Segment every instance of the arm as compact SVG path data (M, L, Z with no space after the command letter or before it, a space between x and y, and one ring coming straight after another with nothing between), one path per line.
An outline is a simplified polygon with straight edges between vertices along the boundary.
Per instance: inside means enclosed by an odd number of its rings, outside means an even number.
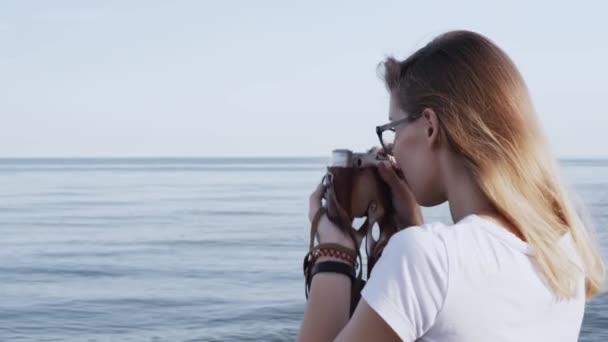
M397 342L401 340L397 334L390 327L368 304L362 297L352 317L352 318L335 340L341 342L347 341L351 342L376 341Z
M391 238L362 292L362 296L352 318L348 321L348 315L351 286L349 277L341 274L317 274L313 279L299 341L413 341L422 336L432 327L444 303L448 285L448 261L447 250L442 240L429 230L419 227L413 227L398 233Z
M304 342L309 341L333 341L338 334L347 323L349 319L349 312L351 293L351 280L346 276L342 274L332 273L321 273L314 276L312 281L309 296L304 315L304 319L301 325L298 341Z
M391 317L389 323L382 317L384 307L378 310L377 297L372 297L373 302L369 302L362 297L352 317L349 322L349 313L351 293L351 281L346 275L326 273L319 273L312 279L308 301L306 305L304 317L298 336L298 341L399 341L405 336L414 336L411 325L400 325L398 333L388 323L395 324L395 320ZM340 231L327 217L323 216L318 223L317 238L321 242L330 242L340 244L348 248L358 249L361 239L355 245L348 235ZM320 184L310 197L309 212L309 218L311 222L321 206L323 188ZM382 271L371 284L376 290L371 293L383 293L383 287L387 280L394 283L383 274L392 272ZM381 258L374 270L385 268L392 269L399 273L399 265L390 266L385 260L396 256ZM385 176L398 186L407 186L397 182L397 178L391 173L384 172ZM417 206L414 200L399 207ZM317 261L336 260L327 256ZM416 215L410 215L417 219ZM366 289L370 285L369 280Z
M351 283L349 278L341 274L322 273L315 276L312 281L310 293L298 339L299 342L317 341L400 341L399 337L373 309L362 298L357 306L353 316L349 322L349 313L351 289Z

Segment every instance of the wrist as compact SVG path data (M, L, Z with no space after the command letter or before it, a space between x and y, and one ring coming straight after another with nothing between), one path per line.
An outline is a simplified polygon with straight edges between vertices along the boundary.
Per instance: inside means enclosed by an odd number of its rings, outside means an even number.
M351 266L354 267L354 265L343 259L336 257L332 256L328 256L322 255L324 256L318 256L315 260L315 264L322 262L329 261L336 262L340 262Z
M354 267L350 264L339 260L338 261L332 260L327 260L325 261L317 261L312 268L311 277L313 280L316 274L321 273L335 273L342 274L350 278L351 282L354 282L356 277L356 271Z
M356 268L358 264L357 259L358 252L354 249L345 247L341 245L333 243L321 243L314 248L311 252L313 263L324 261L336 261L345 263L355 268Z
M320 219L317 238L320 244L326 244L328 243L340 245L346 248L352 249L356 249L355 243L348 233L342 230L330 220L327 215L323 215Z

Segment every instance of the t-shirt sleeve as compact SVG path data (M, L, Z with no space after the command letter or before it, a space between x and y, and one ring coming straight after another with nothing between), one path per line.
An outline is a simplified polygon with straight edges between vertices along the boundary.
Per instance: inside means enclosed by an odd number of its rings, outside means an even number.
M382 255L372 270L370 277L362 292L362 296L371 308L380 315L383 319L399 336L403 341L413 341L425 334L433 324L442 307L447 290L448 278L448 257L446 248L442 239L438 234L427 229L422 225L408 228L392 236L384 250Z

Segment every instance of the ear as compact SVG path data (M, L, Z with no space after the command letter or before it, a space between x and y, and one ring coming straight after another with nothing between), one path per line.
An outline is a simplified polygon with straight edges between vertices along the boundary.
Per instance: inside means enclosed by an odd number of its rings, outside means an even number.
M425 135L431 147L439 146L440 141L441 131L440 133L441 128L439 124L439 120L434 110L430 108L426 108L422 113L422 118L425 123Z

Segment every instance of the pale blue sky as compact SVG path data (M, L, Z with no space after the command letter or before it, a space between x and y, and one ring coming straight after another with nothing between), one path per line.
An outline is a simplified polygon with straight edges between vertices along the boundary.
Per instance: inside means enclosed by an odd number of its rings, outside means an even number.
M490 37L512 57L528 82L542 125L557 157L608 157L608 119L605 102L608 97L608 27L606 2L509 1L498 4L492 1L162 1L11 1L0 2L0 156L325 156L338 147L362 150L377 144L373 126L387 121L388 96L376 73L376 64L390 53L402 59L436 35L451 29L472 29Z

